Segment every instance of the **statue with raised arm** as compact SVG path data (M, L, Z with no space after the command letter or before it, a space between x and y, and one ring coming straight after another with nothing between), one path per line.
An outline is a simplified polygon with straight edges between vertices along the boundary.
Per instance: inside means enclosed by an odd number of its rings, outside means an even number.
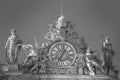
M109 74L110 69L113 65L112 64L113 57L115 54L112 48L112 43L111 45L110 38L108 37L106 37L105 40L102 45L102 50L104 54L103 53L104 61L104 68L107 69L107 74Z
M41 71L45 72L45 62L44 64L45 60L44 58L44 61L42 57L41 53L42 55L41 49L42 51L43 46L38 49L40 50L33 49L33 46L30 44L26 45L23 45L23 50L24 48L27 52L27 56L25 60L24 61L22 66L27 68L27 71L35 73L43 73L39 70L43 70Z
M85 55L86 55L86 65L89 71L90 71L89 74L90 75L94 76L95 74L95 70L98 66L99 70L100 68L102 72L104 72L103 67L102 69L101 64L100 66L98 62L94 60L94 56L93 55L94 51L92 51L91 52L90 47L88 47L87 51ZM96 67L96 68L95 69L95 67Z
M18 62L17 60L18 58L18 54L20 51L22 44L22 40L17 36L16 31L15 29L11 29L11 35L12 36L8 37L8 39L5 46L6 50L6 60L7 64L14 64Z

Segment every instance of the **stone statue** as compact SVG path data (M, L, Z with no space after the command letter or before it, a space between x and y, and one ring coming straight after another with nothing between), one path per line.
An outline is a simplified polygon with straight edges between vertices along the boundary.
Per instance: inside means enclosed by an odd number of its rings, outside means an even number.
M84 37L81 37L80 42L80 49L83 54L85 54L88 48L88 45L85 40Z
M49 25L50 28L48 33L46 33L45 39L46 39L52 42L57 39L60 39L61 38L60 33L60 31L58 27L55 27L58 25L51 25L53 24Z
M104 61L104 68L107 69L107 73L108 75L111 67L112 67L112 63L113 57L115 54L112 48L112 43L111 45L110 38L108 37L106 37L105 40L102 45L102 50L104 54L103 53Z
M87 51L85 55L86 55L86 65L90 72L89 71L89 75L90 75L94 76L95 74L94 70L96 69L92 66L99 67L101 70L102 71L104 72L103 68L98 64L99 63L94 60L93 59L93 54L94 52L90 50L90 47L88 47Z
M79 37L77 33L75 32L74 31L74 27L71 23L71 22L66 20L66 18L62 15L57 19L59 20L55 21L55 24L50 24L49 27L50 27L49 31L46 35L45 38L50 41L52 42L56 40L57 39L61 39L62 41L66 39L64 38L68 38L74 40L80 39L79 38Z
M74 31L74 27L72 23L69 21L64 22L67 23L63 26L61 26L60 30L60 34L62 37L63 38L67 38L72 40L76 40L79 39L79 35Z
M63 37L61 35L61 30L60 32L62 26L63 27L66 23L66 22L65 18L62 14L58 19L59 20L55 21L55 24L50 24L49 27L50 27L49 31L46 35L45 38L50 41L53 41L57 39L63 39Z
M17 63L18 54L20 51L22 44L22 40L16 35L16 31L17 30L13 29L11 31L11 35L12 36L8 37L8 39L5 46L6 50L6 62L9 64L13 64Z
M59 29L61 29L61 27L66 25L66 19L62 14L58 19L56 23L56 27Z
M29 72L36 73L45 73L46 72L46 68L45 65L46 67L45 62L46 60L44 56L41 54L45 54L45 52L43 52L43 47L44 49L47 45L48 44L43 44L41 48L40 46L39 49L35 50L34 50L32 45L30 44L26 45L24 45L22 46L24 50L25 49L27 52L27 56L25 60L24 61L22 66L25 67L27 67L27 71ZM44 57L44 59L42 58Z
M26 45L24 45L22 46L24 50L25 49L27 52L27 56L23 63L24 64L28 64L32 62L33 61L37 60L38 59L37 50L36 53L34 49L33 51L33 46L30 44Z
M46 73L46 63L47 59L45 55L46 55L46 51L48 44L47 43L43 43L41 47L40 47L38 52L39 54L38 55L38 59L33 62L33 66L30 71L34 73Z

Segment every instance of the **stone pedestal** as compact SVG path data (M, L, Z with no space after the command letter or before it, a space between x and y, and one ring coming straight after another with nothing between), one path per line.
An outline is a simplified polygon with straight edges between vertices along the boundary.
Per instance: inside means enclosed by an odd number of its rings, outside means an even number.
M9 71L18 71L18 65L16 64L2 64L1 66L0 64L0 69L2 72Z
M9 71L18 71L18 65L16 64L11 64L7 65L9 66Z
M83 75L83 69L81 68L79 68L79 75Z
M23 75L23 72L18 70L18 64L5 64L1 66L1 70L5 75L10 76L14 76Z
M25 75L16 76L12 76L7 79L10 80L111 80L113 79L109 76L103 75L97 75L93 76L87 75L44 75L40 74L42 75L38 74L33 74L35 75L31 74L23 74Z
M4 64L3 63L0 67L0 69L2 72L6 71L10 70L9 69L8 65Z

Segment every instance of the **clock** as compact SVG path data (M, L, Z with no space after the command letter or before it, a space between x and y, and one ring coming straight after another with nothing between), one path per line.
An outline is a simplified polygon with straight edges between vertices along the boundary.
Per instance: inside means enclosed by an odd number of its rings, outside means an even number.
M68 67L73 64L76 58L76 51L73 45L68 42L62 41L63 42L58 42L53 44L50 49L49 52L49 57L50 61L53 65L57 67L62 68Z

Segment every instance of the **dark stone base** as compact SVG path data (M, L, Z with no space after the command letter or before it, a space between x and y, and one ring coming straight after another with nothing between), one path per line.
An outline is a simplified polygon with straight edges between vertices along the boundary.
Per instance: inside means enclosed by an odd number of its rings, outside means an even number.
M98 75L94 76L86 75L47 75L33 74L25 74L23 75L11 76L6 79L9 80L112 80L111 77L104 75Z

